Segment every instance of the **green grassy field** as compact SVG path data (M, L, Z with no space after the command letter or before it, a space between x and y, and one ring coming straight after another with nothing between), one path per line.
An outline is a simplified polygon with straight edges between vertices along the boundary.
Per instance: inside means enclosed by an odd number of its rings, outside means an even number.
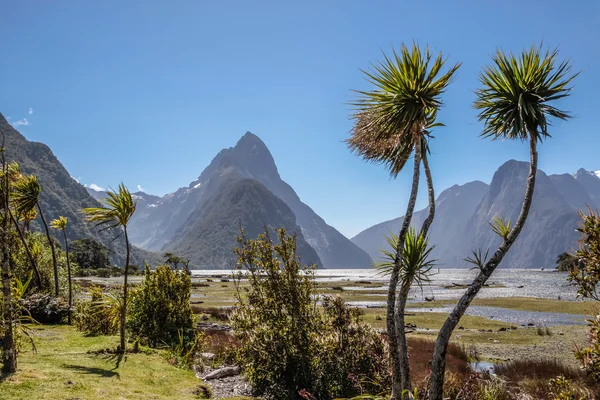
M37 353L33 352L29 346L25 343L18 359L18 373L4 378L0 386L0 398L4 400L35 400L82 399L89 400L150 399L154 400L179 399L198 399L197 390L203 384L192 371L177 368L169 364L158 350L147 353L128 354L117 364L118 359L114 355L89 353L98 350L117 347L119 337L111 336L87 337L70 326L60 325L37 325L32 327Z

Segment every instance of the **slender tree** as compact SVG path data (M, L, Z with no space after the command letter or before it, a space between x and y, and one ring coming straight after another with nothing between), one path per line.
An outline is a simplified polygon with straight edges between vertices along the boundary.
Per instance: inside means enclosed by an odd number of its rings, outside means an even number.
M61 230L63 234L64 241L66 254L67 272L68 278L68 297L69 307L68 320L68 324L71 324L71 311L73 304L72 281L71 269L69 255L69 245L66 233L66 229L68 221L66 217L60 215L59 218L51 221L51 227L54 229Z
M9 172L5 157L5 136L2 131L2 145L0 148L0 152L2 172L2 180L0 183L2 203L1 238L2 263L3 323L4 327L2 341L2 373L12 373L16 372L17 366L17 357L15 343L13 324L13 314L11 294L11 278L10 261L9 238Z
M54 287L55 295L59 296L59 286L58 267L55 247L54 242L50 234L50 230L44 215L39 201L42 189L35 175L28 175L30 176L25 176L17 181L14 186L14 195L15 201L18 205L17 210L19 214L24 214L37 207L38 213L45 228L46 235L51 251L53 264L54 280Z
M398 308L402 309L403 299L397 304L396 296L402 262L402 253L416 203L420 174L420 167L430 130L436 126L441 126L436 121L437 112L442 105L441 97L461 64L456 64L444 74L440 74L445 62L440 52L435 59L427 47L424 51L414 43L411 50L403 44L399 54L393 51L393 57L389 58L384 55L384 61L373 66L374 72L365 72L367 79L375 88L370 91L358 91L359 100L355 102L356 110L354 116L355 122L351 137L347 142L351 150L369 161L384 164L389 170L392 177L396 177L404 167L410 156L414 154L412 187L409 200L401 229L398 236L394 265L390 273L390 280L388 292L386 321L393 377L392 398L399 399L403 390L411 388L407 346L404 333L403 317L398 315ZM433 218L435 204L430 201L431 218L428 218L427 230ZM428 182L433 197L433 191L430 172L427 165ZM401 292L399 298L409 294Z
M128 238L127 226L136 209L136 204L133 199L129 190L121 182L117 192L111 189L107 193L107 197L100 202L105 205L102 207L88 208L82 209L87 216L89 222L96 222L96 226L105 226L104 229L119 228L123 229L123 231L126 247L126 256L124 272L123 301L121 312L120 335L120 346L119 351L123 353L126 347L125 334L125 330L127 303L127 289L128 273L130 258L130 246Z
M493 66L486 67L480 77L481 88L476 91L475 109L480 110L478 118L485 123L481 137L503 140L516 139L529 142L530 154L530 168L526 184L525 195L520 213L513 227L498 218L493 222L492 227L503 239L502 243L489 260L479 257L472 259L480 269L478 274L448 317L438 335L431 364L431 371L428 389L428 399L433 400L442 400L445 369L445 359L447 347L452 333L471 302L505 256L523 228L529 212L533 198L538 159L537 144L550 136L548 130L550 117L565 120L571 116L550 104L556 100L569 96L572 82L577 74L570 74L571 66L569 61L557 62L558 50L542 52L542 48L533 46L529 50L525 50L518 56L511 53L507 54L499 50L492 58Z
M8 164L9 198L9 216L14 226L23 245L26 254L29 260L36 279L36 283L40 291L43 287L41 276L35 259L32 254L24 233L19 224L20 219L24 219L24 229L28 231L28 221L35 218L37 215L35 208L35 204L29 204L26 200L25 202L19 197L15 198L15 187L19 188L19 182L25 178L21 171L19 165L15 162ZM18 214L15 218L12 208Z

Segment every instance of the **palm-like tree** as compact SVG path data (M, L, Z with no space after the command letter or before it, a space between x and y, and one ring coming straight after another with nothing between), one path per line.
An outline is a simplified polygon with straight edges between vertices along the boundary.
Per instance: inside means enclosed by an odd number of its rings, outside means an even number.
M368 161L384 164L389 170L392 177L396 177L403 169L410 156L414 154L413 179L411 192L404 219L398 238L388 292L386 321L393 377L392 398L399 399L403 390L410 390L410 381L407 348L404 332L404 326L399 326L401 320L396 309L402 306L402 300L396 306L396 294L402 262L401 256L417 198L420 173L420 165L422 161L426 162L426 149L431 129L442 124L436 122L437 113L442 104L441 97L450 83L460 64L456 64L443 74L439 74L446 63L440 52L435 59L427 47L423 52L415 43L411 49L402 44L399 54L394 51L391 59L384 55L384 61L373 66L374 72L365 72L367 79L375 88L370 91L358 91L359 98L355 103L354 125L351 138L347 142L350 149ZM430 214L421 233L425 234L433 218L435 207L433 189L429 168L426 163L426 172L430 195Z
M73 303L72 288L72 283L71 270L69 256L69 248L68 241L66 233L66 229L68 221L66 217L60 215L59 218L51 221L51 227L54 229L61 230L63 234L65 246L66 256L67 269L68 281L68 300L69 304L68 323L71 324L71 311Z
M117 192L111 189L107 193L107 197L101 201L105 205L102 207L88 208L82 209L87 216L88 221L96 223L96 226L105 226L105 229L118 228L122 228L125 240L126 248L126 257L124 273L123 302L121 313L120 338L120 352L125 352L125 331L127 300L127 289L128 271L130 259L130 246L128 238L127 227L129 221L136 209L136 204L133 199L129 190L121 182Z
M53 264L55 296L59 296L59 288L58 267L54 242L51 237L49 228L44 215L39 201L42 190L41 186L35 175L31 175L27 176L24 176L14 184L14 200L16 211L18 215L29 213L33 209L37 208L39 214L45 229L46 236L51 250Z
M479 266L480 271L445 322L437 338L433 357L428 391L430 400L442 400L445 366L445 355L451 334L473 299L500 263L522 230L528 215L533 198L538 159L537 144L550 136L548 129L551 117L563 120L570 118L569 114L551 105L553 101L569 96L573 79L579 74L570 74L571 66L569 61L558 62L558 50L543 52L541 48L534 46L518 55L498 51L492 58L493 64L485 68L480 76L481 88L476 91L475 109L480 110L478 117L480 121L484 122L483 137L497 139L517 139L529 142L530 152L530 168L526 185L524 201L519 215L512 229L505 229L502 243L490 259L481 262Z

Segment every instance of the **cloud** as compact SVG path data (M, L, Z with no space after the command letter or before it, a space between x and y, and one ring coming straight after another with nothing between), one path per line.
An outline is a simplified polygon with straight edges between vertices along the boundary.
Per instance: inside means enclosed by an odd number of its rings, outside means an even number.
M30 106L28 113L30 115L32 115L34 112L32 108Z
M98 191L105 191L105 189L93 183L88 186L88 187L93 190Z
M143 192L145 192L145 189L141 187L142 186L138 184L137 187L138 191Z
M24 118L20 120L15 121L10 124L14 127L21 126L29 126L30 124L30 122L26 119L28 118Z

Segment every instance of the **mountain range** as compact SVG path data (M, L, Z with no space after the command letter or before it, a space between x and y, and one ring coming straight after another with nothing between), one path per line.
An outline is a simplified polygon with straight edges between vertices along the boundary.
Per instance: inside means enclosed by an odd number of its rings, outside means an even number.
M431 253L439 267L464 267L471 266L465 260L475 250L481 249L484 254L489 249L491 255L502 241L491 229L489 224L495 216L516 221L522 204L529 167L528 163L511 160L501 166L495 173L490 185L477 181L451 187L441 192L436 201L435 219L430 229L430 243L436 246ZM553 267L558 254L575 248L579 236L576 230L579 223L578 210L588 207L600 208L600 173L581 169L574 174L548 175L538 169L532 206L525 227L500 266L506 268ZM403 217L380 223L361 232L350 240L363 249L376 261L382 256L380 250L387 246L385 236L391 232L398 233ZM412 224L418 229L428 213L428 207L414 214Z
M220 151L198 177L188 185L161 198L138 192L134 194L138 202L138 208L130 223L130 240L137 246L156 252L171 252L189 258L193 266L216 268L229 267L234 260L233 247L237 244L236 237L239 227L243 227L249 237L254 237L263 230L263 226L285 227L288 232L297 235L299 255L303 261L327 268L368 268L372 262L368 255L334 228L330 226L307 205L303 203L291 186L282 180L272 155L262 140L248 131L233 147ZM95 198L103 198L103 193L88 189Z
M367 268L380 258L380 249L386 247L385 236L391 232L397 233L402 222L402 217L380 223L365 230L349 240L327 223L299 198L294 189L281 178L272 155L260 138L248 131L234 146L220 151L198 177L187 186L161 197L137 191L133 194L138 208L130 222L129 231L133 246L133 262L139 264L148 261L155 265L163 252L172 252L179 256L189 258L194 268L230 268L236 259L233 252L240 226L249 238L254 238L266 228L283 228L297 237L298 253L303 263L312 263L324 268ZM501 239L491 231L489 223L496 215L515 222L521 207L529 164L512 160L498 168L489 185L479 181L453 186L441 192L436 201L436 217L430 230L430 241L435 247L432 254L440 267L469 267L464 259L477 249L494 251ZM504 260L500 267L551 267L560 253L572 249L577 243L578 210L590 206L600 209L600 173L581 169L574 174L548 175L539 170L531 212L521 235ZM68 235L70 240L86 237L95 238L109 247L114 262L123 263L124 246L116 231L99 231L85 222L81 208L98 206L107 193L87 188L74 179L45 144L29 141L13 128L0 113L0 130L6 137L6 152L8 160L18 162L25 173L36 174L43 188L40 202L49 220L62 215L69 217ZM413 224L418 228L429 212L427 208L414 213ZM40 229L40 224L34 222L31 228Z
M112 230L100 231L85 221L81 209L87 207L96 207L100 204L88 193L85 187L73 179L48 146L42 143L29 141L9 124L2 114L0 114L0 131L6 139L5 145L7 161L18 163L22 171L27 174L35 174L42 187L40 198L40 204L48 221L57 218L61 215L68 218L67 236L70 241L86 237L98 240L109 248L112 262L122 264L125 256L125 247L123 238L118 231ZM154 263L158 261L157 255L134 246L132 250L132 264L143 265L144 261ZM41 222L39 218L32 222L31 228L41 230ZM56 230L50 231L62 244L62 234Z

